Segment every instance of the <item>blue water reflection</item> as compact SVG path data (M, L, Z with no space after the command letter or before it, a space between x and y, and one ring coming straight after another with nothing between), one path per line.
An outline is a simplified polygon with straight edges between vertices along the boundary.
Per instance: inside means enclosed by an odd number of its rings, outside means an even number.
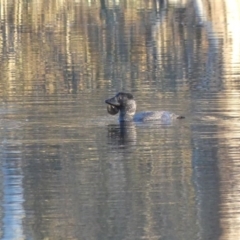
M23 226L23 222L25 215L24 207L23 206L24 200L23 179L23 175L21 163L21 153L20 146L12 145L4 142L1 150L2 168L2 195L2 209L3 213L2 224L2 239L24 239Z
M239 52L240 40L238 28L240 7L238 1L212 1L207 4L203 1L161 1L78 1L53 2L1 2L0 59L1 73L0 88L0 108L1 174L0 194L1 212L1 239L185 239L237 239L239 235L239 153L240 125L239 82L240 56ZM132 92L138 104L137 111L156 110L166 110L186 116L185 120L165 124L119 124L116 116L108 115L104 100L120 91Z

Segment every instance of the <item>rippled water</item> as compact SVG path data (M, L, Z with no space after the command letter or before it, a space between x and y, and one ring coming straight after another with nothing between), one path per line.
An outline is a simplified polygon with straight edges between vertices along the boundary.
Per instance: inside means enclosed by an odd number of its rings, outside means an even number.
M0 91L0 142L1 170L0 175L1 239L58 239L125 239L177 240L181 239L222 240L237 239L240 233L239 208L240 161L239 156L240 122L239 83L240 63L240 42L239 31L235 26L240 22L238 1L210 2L208 7L201 1L82 1L53 2L1 2L0 61L1 70ZM164 109L183 115L187 118L164 125L153 123L120 125L116 116L108 115L104 101L119 91L132 92L137 102L138 111Z

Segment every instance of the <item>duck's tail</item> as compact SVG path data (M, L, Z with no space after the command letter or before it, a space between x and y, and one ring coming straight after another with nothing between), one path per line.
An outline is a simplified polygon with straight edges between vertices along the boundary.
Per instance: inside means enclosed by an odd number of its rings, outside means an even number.
M185 119L185 116L182 116L180 115L175 118L179 119Z

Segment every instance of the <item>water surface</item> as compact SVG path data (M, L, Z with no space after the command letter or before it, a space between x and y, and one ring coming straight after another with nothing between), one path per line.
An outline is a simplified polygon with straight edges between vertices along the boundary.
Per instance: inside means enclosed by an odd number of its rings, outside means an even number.
M239 81L239 29L233 27L239 24L238 3L212 1L207 8L203 1L98 1L79 1L43 2L42 3L14 1L1 3L0 60L1 71L0 92L0 141L1 170L0 175L0 229L1 239L88 239L133 239L167 240L205 239L236 239L239 235L239 153L240 126ZM152 123L119 125L117 116L108 115L104 101L119 91L127 91L133 94L137 102L137 111L152 110L167 110L184 115L186 119L167 124Z

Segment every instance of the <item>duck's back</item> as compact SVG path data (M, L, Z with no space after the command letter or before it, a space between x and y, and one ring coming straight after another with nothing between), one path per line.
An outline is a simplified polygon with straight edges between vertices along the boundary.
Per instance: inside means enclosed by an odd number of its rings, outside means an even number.
M136 122L140 122L155 121L159 121L163 123L168 123L172 121L173 119L182 118L184 117L182 117L173 113L166 111L148 111L144 112L140 112L134 115L134 119L132 119Z

